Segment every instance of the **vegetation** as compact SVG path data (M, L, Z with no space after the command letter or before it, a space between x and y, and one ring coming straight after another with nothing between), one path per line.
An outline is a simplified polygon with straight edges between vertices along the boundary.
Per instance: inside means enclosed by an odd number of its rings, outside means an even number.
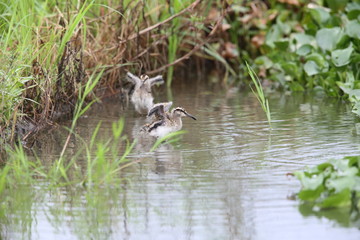
M308 170L295 172L294 175L300 180L302 187L301 191L298 194L298 198L313 205L324 209L327 208L348 207L355 211L359 212L360 202L360 156L353 156L351 157L345 157L342 159L332 160L318 165Z
M237 84L238 80L247 81L243 76L248 76L247 68L242 59L248 61L260 78L275 87L293 91L303 91L307 89L321 90L331 96L348 98L354 104L354 112L359 115L359 54L359 19L360 3L356 1L338 1L334 0L318 1L303 0L287 1L223 1L215 0L203 2L186 0L158 1L121 1L116 5L110 0L87 0L82 2L75 0L60 2L52 0L46 1L35 1L7 0L0 5L0 40L1 46L0 87L1 91L0 114L1 139L5 141L17 139L17 133L21 139L38 131L41 125L51 120L55 120L67 113L74 112L80 89L85 85L92 74L101 70L103 74L86 101L118 92L121 86L121 80L127 70L139 73L156 74L160 72L167 75L167 87L172 84L174 72L176 65L186 60L196 63L202 61L216 66L217 70L224 73L224 83Z
M358 92L360 72L359 68L360 30L359 14L360 8L359 2L335 1L330 0L325 2L328 8L305 1L291 1L293 6L289 6L290 0L287 6L277 4L267 11L269 20L264 30L254 36L252 40L261 39L260 44L261 55L256 58L254 62L258 67L259 74L275 83L278 87L293 91L303 91L307 88L325 92L328 96L340 97L346 94L354 104L354 112L359 116L359 96Z
M251 88L252 92L253 92L260 103L262 107L262 108L266 114L269 125L271 126L271 115L268 99L265 98L265 95L261 84L259 79L256 74L253 70L248 64L246 61L246 64L249 74L254 85L255 85L256 91L255 90Z
M43 178L54 184L80 183L89 185L111 181L127 163L126 157L134 146L121 137L123 121L113 124L113 138L105 142L96 142L97 127L89 145L84 142L84 148L74 156L66 156L67 141L73 136L77 120L91 105L97 99L121 91L121 78L127 70L138 73L155 74L167 74L167 87L171 86L177 63L197 63L201 61L223 73L225 84L252 83L270 124L271 120L269 105L259 79L276 88L292 91L303 91L310 89L321 91L331 96L348 98L353 104L353 111L360 117L360 17L360 1L345 1L329 0L321 1L297 0L241 1L160 0L156 1L126 0L115 3L109 0L55 1L5 0L0 5L0 95L0 143L17 141L24 142L48 122L55 121L68 112L72 115L73 122L67 140L59 157L50 168L45 168L38 158L30 162L21 145L6 146L6 163L1 170L0 190L25 178L30 182L35 178ZM310 171L295 173L304 186L298 197L323 208L350 205L358 207L358 158L351 157L321 165ZM80 156L85 156L87 170L82 172L76 163ZM118 148L119 141L127 143L124 149ZM163 139L159 139L154 147L158 146ZM250 76L250 80L244 80L243 76ZM250 63L245 65L242 59ZM202 64L186 64L197 66Z
M265 1L223 0L160 0L154 1L132 0L115 1L107 0L69 0L65 1L47 0L5 0L0 3L0 153L1 158L0 179L0 193L13 192L29 185L45 182L44 187L52 189L65 186L79 186L91 190L112 191L102 185L120 187L124 180L123 169L137 162L127 159L136 144L123 136L124 119L113 123L111 137L106 140L98 139L98 133L102 123L97 124L89 143L76 134L75 128L79 118L100 98L120 93L122 85L122 79L127 70L139 74L166 74L167 87L171 87L176 71L199 68L214 69L223 76L223 85L249 85L259 101L271 127L271 116L269 103L264 90L265 86L292 92L311 90L320 91L330 96L347 99L353 104L353 112L360 117L360 0L350 1L326 0L271 0ZM303 187L297 195L301 201L312 209L349 208L358 214L360 205L360 157L354 156L326 162L304 171L294 172ZM50 165L46 165L30 150L22 146L47 124L70 115L72 120L68 135L62 150ZM4 210L31 204L27 199L15 203L3 193L3 207L0 212L4 216ZM153 151L164 141L173 142L185 131L179 131L157 140L149 152ZM104 203L99 196L93 196L100 191L87 191L91 210ZM67 150L70 138L75 138L84 144L71 156Z
M200 1L172 1L171 6L165 1L156 2L150 1L123 1L114 6L111 1L106 0L96 1L87 0L82 2L74 0L64 2L52 1L37 1L7 0L0 5L0 39L1 47L0 59L3 64L0 67L0 88L1 93L0 112L1 141L7 141L17 139L16 133L22 140L31 133L36 133L40 126L51 120L56 120L65 114L73 113L82 87L86 85L91 75L102 70L103 74L91 94L87 95L86 101L118 92L122 77L129 68L135 68L137 73L143 73L154 74L174 65L173 61L180 50L180 38L186 43L186 50L198 43L197 35L205 35L207 30L202 29L203 25L199 25L195 8L199 6ZM189 27L198 31L183 30ZM178 58L176 63L180 62Z
M129 143L125 138L121 136L124 124L123 118L113 124L112 138L106 141L98 140L97 135L101 124L98 125L93 134L90 143L86 143L80 136L76 136L79 140L83 142L83 147L76 152L73 156L65 155L59 157L49 166L45 166L40 159L35 156L30 158L21 145L13 147L7 146L6 152L7 154L7 161L5 166L1 169L0 176L0 192L9 187L17 187L21 184L31 185L40 179L48 183L47 186L51 188L57 186L63 186L70 185L91 187L105 184L113 184L118 183L123 180L121 170L133 162L128 161L127 156L131 151L135 143Z
M100 71L97 75L94 74L90 77L85 86L79 89L79 98L75 105L74 115L67 139L58 158L49 166L45 166L34 152L34 159L29 159L29 155L24 150L21 144L13 146L6 145L6 164L0 171L0 193L10 187L18 187L19 184L32 184L39 179L44 180L49 188L60 186L74 185L77 186L87 186L87 188L99 187L104 184L112 185L119 184L124 180L121 171L125 168L137 162L126 159L131 152L137 140L131 143L122 134L124 127L124 119L121 119L117 122L112 123L112 131L111 138L104 141L97 138L98 133L101 126L101 121L94 130L89 142L84 141L79 135L75 134L75 127L78 120L90 107L95 100L85 105L85 99L92 91L98 82L104 71ZM75 155L70 156L65 153L69 142L72 137L75 137L82 142L82 146ZM164 137L157 140L151 150L152 152L165 141L169 143L177 141L179 135L183 134L183 130Z

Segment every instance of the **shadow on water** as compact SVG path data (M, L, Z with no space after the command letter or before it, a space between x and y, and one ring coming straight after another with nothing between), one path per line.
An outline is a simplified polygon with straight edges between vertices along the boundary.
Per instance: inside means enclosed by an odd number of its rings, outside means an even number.
M25 186L23 191L10 190L2 197L14 199L14 203L3 207L1 216L2 222L1 233L3 239L23 238L42 239L243 239L340 239L345 233L348 239L359 239L358 229L351 224L344 222L342 215L332 218L332 215L311 213L301 205L298 210L298 202L288 200L287 196L299 190L299 183L294 179L287 179L286 174L320 163L330 158L340 158L347 155L360 154L360 138L351 132L355 121L350 109L341 102L319 96L307 94L288 95L279 93L268 94L273 123L271 132L261 106L251 92L240 92L235 89L221 91L219 86L199 84L189 88L184 84L179 84L171 94L161 87L155 97L157 102L167 101L167 95L172 96L173 106L180 106L197 116L197 121L183 120L183 129L187 131L178 142L163 144L153 152L148 152L155 140L139 139L130 157L135 163L121 173L125 181L119 186L104 186L91 190L63 188L45 191L40 182L38 186ZM131 141L136 138L139 129L145 122L144 117L138 115L131 106L125 110L121 106L117 97L93 106L86 116L81 118L75 131L86 141L90 141L93 130L101 120L100 138L108 139L111 134L112 123L121 117L125 118L125 134ZM59 155L67 133L61 126L39 138L34 146L42 161L51 163L52 159ZM75 153L82 143L73 138L68 146L69 154Z

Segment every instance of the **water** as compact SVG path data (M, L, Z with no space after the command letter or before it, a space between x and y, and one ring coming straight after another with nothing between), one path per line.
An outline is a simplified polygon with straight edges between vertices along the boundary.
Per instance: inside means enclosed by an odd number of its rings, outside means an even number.
M299 182L286 174L326 161L331 158L341 158L345 156L360 154L360 137L354 134L355 117L351 113L350 107L341 102L321 96L301 94L293 95L274 93L269 95L273 122L271 131L259 104L252 93L230 90L226 91L216 86L197 85L188 90L185 84L176 86L176 91L168 92L158 88L156 99L160 101L172 100L175 106L182 106L199 120L184 119L184 129L189 131L175 144L164 144L153 153L148 153L147 141L139 143L130 158L138 162L123 172L127 180L120 189L108 185L95 192L75 189L61 188L44 193L39 186L19 190L19 196L14 196L13 212L4 218L1 229L2 239L219 239L345 239L360 239L360 233L355 224L348 221L347 212L342 210L315 212L289 198L300 189ZM95 126L102 120L101 134L105 140L110 135L112 123L125 115L126 123L125 133L131 140L145 121L135 113L132 107L124 110L116 99L109 99L96 106L80 121L76 132L85 139L89 139ZM44 135L35 146L42 160L50 162L59 155L67 132L58 127ZM69 144L69 150L75 152L81 143L74 141Z

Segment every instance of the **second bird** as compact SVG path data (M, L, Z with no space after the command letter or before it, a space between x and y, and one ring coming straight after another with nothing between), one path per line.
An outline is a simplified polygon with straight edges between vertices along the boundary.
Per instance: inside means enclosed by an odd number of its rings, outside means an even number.
M136 76L129 72L127 74L127 80L133 84L133 86L130 92L131 96L131 102L132 102L134 106L136 111L141 114L147 114L149 110L153 107L153 101L154 99L152 95L151 88L156 84L161 84L165 83L161 75L151 78L150 78L146 75L144 75L140 76L140 78Z

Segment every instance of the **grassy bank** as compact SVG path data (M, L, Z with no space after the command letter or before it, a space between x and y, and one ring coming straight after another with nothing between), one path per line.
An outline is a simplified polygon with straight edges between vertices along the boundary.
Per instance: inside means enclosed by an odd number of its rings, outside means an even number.
M169 70L168 83L171 84L173 67L184 60L202 46L207 37L216 23L216 19L210 22L208 27L204 26L204 17L198 13L209 11L198 1L172 1L170 6L167 1L121 1L116 4L109 0L93 1L69 1L63 2L51 1L4 1L0 8L1 57L0 76L1 101L0 106L1 115L0 122L2 141L14 140L19 137L24 140L50 120L55 120L67 113L73 114L80 90L95 71L103 73L93 92L87 96L87 101L97 96L102 96L119 92L121 81L126 71L130 70L136 73L162 74ZM191 53L181 59L176 56L179 52Z

